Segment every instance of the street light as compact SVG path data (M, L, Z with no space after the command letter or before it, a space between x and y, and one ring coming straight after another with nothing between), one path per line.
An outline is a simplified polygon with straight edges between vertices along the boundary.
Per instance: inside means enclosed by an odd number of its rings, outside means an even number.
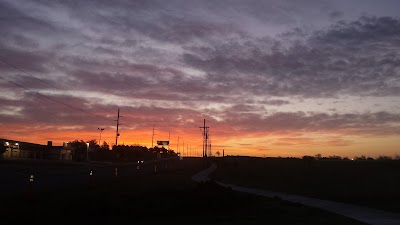
M100 135L99 142L99 146L101 146L101 137L102 131L105 129L103 128L98 128L99 131L100 129Z
M86 143L87 147L87 155L86 153L87 159L85 160L89 161L88 154L89 147L89 143Z
M21 158L21 152L19 148L19 143L15 143L16 147L17 145L18 157Z
M6 148L7 154L10 158L11 156L11 152L10 154L11 150L11 147L9 142L5 142L5 145L8 147Z

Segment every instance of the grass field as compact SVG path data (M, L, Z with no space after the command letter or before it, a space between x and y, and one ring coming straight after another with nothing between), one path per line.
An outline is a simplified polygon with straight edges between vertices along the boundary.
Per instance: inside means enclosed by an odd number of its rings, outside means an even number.
M306 161L301 159L236 157L224 157L223 162L221 157L218 163L220 167L211 175L214 179L221 180L225 182L250 187L262 188L274 191L303 195L316 198L325 199L356 204L396 212L400 212L400 161L350 161L320 160Z
M2 199L1 220L16 223L20 222L32 224L289 224L294 225L298 224L317 225L323 224L362 225L363 223L316 209L275 199L271 199L245 194L237 193L225 188L216 185L212 182L198 184L191 181L191 175L201 170L202 166L200 160L184 160L168 170L161 171L157 174L119 178L108 182L98 183L92 186L55 190L51 192L37 193L33 196L25 195L18 198Z

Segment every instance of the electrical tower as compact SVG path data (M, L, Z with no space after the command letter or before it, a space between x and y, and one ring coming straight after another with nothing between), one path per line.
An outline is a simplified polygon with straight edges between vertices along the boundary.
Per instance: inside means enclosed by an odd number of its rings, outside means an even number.
M203 157L207 157L208 143L209 136L208 131L209 133L209 127L206 126L206 122L204 118L204 123L203 127L200 127L198 128L203 129L203 151L202 155Z

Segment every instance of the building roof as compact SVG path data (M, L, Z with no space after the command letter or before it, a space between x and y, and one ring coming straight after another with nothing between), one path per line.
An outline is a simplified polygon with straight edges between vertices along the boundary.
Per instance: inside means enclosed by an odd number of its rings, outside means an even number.
M0 143L6 143L4 142L14 143L18 143L21 149L32 148L62 148L62 146L51 146L40 144L33 143L20 141L16 140L15 140L0 138Z

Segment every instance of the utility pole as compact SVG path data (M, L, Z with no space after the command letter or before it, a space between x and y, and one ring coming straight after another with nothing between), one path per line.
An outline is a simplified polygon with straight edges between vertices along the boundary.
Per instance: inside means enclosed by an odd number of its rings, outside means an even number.
M117 147L118 143L118 138L120 137L119 130L119 125L121 125L119 122L119 118L121 117L120 114L120 109L118 108L117 120L114 121L117 121L116 130L116 137L115 144Z
M178 135L177 148L177 154L179 154L179 137Z
M101 138L102 130L103 132L104 128L98 128L98 130L100 130L99 144L100 147L101 145Z
M211 145L211 140L210 138L209 145L209 155L211 158L212 154Z
M206 127L206 122L204 118L204 123L203 127L200 127L200 129L203 129L203 150L202 157L207 157L207 147L208 143L207 145L208 139L208 128L210 127Z
M168 150L170 150L170 129L169 131L168 144Z
M152 135L152 144L151 148L154 148L154 143L153 145L154 137L154 128L155 124L153 124Z

